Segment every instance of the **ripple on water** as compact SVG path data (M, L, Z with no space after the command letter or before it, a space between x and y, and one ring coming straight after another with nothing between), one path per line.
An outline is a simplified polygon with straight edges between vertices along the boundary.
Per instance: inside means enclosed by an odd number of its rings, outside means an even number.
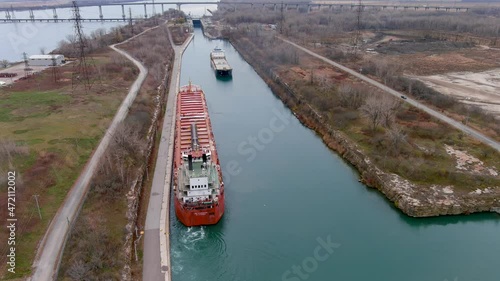
M225 261L230 260L225 239L224 238L224 233L212 226L190 227L186 227L180 224L174 222L173 229L177 238L175 242L171 244L171 265L173 275L182 275L182 280L199 280L198 271L192 267L205 267L218 268L212 273L222 274L228 274L224 268L227 265ZM198 260L196 264L192 264L192 258L203 256L203 259Z

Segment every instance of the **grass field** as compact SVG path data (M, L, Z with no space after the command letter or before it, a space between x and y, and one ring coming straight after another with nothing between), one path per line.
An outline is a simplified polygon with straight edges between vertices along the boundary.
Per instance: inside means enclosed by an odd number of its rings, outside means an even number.
M37 246L51 220L108 126L123 98L127 94L131 79L123 74L137 72L133 66L124 62L112 50L106 50L94 56L95 70L100 75L98 80L95 75L92 88L87 92L81 84L73 89L71 80L73 68L71 64L61 67L58 72L58 82L54 82L53 73L49 70L25 80L18 82L11 87L0 89L0 144L13 143L24 149L25 153L13 153L12 161L1 161L0 166L2 188L0 190L0 217L6 217L6 189L3 183L7 171L15 170L18 174L16 200L16 215L18 219L16 261L16 274L5 274L5 246L0 246L2 253L2 278L9 279L24 276L30 273ZM38 195L42 219L40 220L33 195ZM5 242L7 232L1 232L0 238Z
M90 184L90 190L64 250L57 280L118 280L130 273L130 280L140 280L142 273L142 256L139 242L136 262L133 241L139 239L140 231L144 229L145 214L148 205L150 184L154 167L155 153L147 159L149 141L148 136L149 129L162 127L157 122L162 119L160 112L159 120L155 121L154 112L161 109L157 98L164 100L165 90L169 86L158 87L164 85L165 65L172 65L174 53L167 35L166 25L161 26L119 46L143 63L148 69L148 75L135 101L129 108L128 115L122 123L123 127L132 130L122 135L118 128L116 142L111 143L104 158L112 161L103 160ZM122 143L119 136L126 136L126 141ZM141 169L141 167L149 167L148 171ZM136 180L144 176L136 185ZM130 202L135 195L135 203ZM134 204L138 204L138 209L134 209ZM139 216L133 219L133 213ZM135 192L130 190L135 185ZM126 270L129 265L131 270ZM143 165L149 161L149 165Z

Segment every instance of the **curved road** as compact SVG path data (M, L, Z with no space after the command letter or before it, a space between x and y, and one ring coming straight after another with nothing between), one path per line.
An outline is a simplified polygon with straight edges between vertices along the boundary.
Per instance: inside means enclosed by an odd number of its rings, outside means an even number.
M405 101L415 107L448 124L473 137L490 146L500 152L500 143L463 124L460 122L450 118L413 99L407 98ZM398 98L400 98L402 94L388 87L353 70L335 62L317 54L295 43L283 38L277 37L283 41L319 59L356 77Z
M54 217L42 241L34 263L33 276L27 280L40 281L45 281L54 280L56 277L61 257L71 225L76 219L89 188L89 184L92 177L97 168L102 155L106 150L119 124L123 121L135 99L140 88L147 75L148 71L142 64L127 53L115 47L117 45L122 44L142 34L141 33L125 41L110 46L112 49L121 54L131 61L139 68L140 72L137 78L131 86L128 94L123 101L119 109L98 146L82 171L79 177L69 192L63 204ZM142 33L152 30L148 29Z

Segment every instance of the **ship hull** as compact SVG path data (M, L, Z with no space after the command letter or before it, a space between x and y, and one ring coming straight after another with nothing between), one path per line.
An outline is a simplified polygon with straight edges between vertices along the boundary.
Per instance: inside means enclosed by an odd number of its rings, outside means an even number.
M215 73L217 77L232 77L232 69L217 69L217 68L214 63L212 59L211 61L211 65L214 70Z
M230 70L215 70L215 73L217 77L232 77L232 71Z
M224 213L224 185L214 137L206 103L205 96L201 88L190 85L182 87L177 96L176 122L174 159L174 203L176 215L179 221L188 227L193 226L210 225L217 224L220 220ZM207 153L207 150L211 154L203 154L204 158L210 157L209 162L212 168L206 168L205 172L211 171L211 177L207 174L198 174L201 170L196 171L199 167L201 162L197 162L193 166L189 159L189 165L185 162L188 157L183 159L182 154L187 153L196 159L200 159L201 153ZM200 186L190 186L189 181L203 179L211 178L211 180L206 182L211 188L211 193L206 193L208 189L200 190L195 188ZM195 128L196 133L189 133L190 129ZM186 174L188 174L193 178L186 180ZM191 197L194 196L200 196L200 191L205 197ZM189 166L189 171L185 170ZM198 168L192 168L197 165ZM193 143L197 143L195 147ZM189 194L196 193L195 195Z
M221 195L221 200L218 205L213 208L197 210L188 210L184 209L181 203L177 200L175 200L175 207L176 215L179 221L183 224L188 227L192 226L213 225L218 223L222 217L224 213L224 194Z

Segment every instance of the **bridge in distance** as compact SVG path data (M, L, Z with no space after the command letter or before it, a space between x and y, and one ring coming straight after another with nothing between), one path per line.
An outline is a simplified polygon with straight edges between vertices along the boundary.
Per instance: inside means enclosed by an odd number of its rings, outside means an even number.
M246 7L278 10L283 6L284 10L297 10L304 7L308 11L323 9L357 9L361 7L361 9L372 9L383 10L387 9L398 10L428 10L454 12L467 12L470 8L455 6L430 6L424 5L390 4L360 4L324 3L302 2L293 2L289 3L277 2L260 2L256 1L234 2L229 3L216 1L190 2L182 1L169 1L171 2L138 3L134 2L128 3L113 3L89 5L85 5L85 7L94 7L98 8L99 16L95 18L82 18L83 21L119 21L136 20L148 18L147 6L160 7L163 14L165 11L165 6L170 6L175 5L179 11L182 5L218 5L219 8L226 9L234 9ZM57 13L57 9L68 8L72 6L65 5L57 7L25 7L17 9L13 8L0 8L0 12L4 12L4 18L0 18L0 23L27 22L61 22L75 20L71 18L60 18ZM127 18L125 11L128 6L144 6L144 13L143 17ZM104 15L102 7L107 6L121 6L122 16L110 18ZM36 18L34 12L36 10L48 10L52 8L52 17ZM29 18L16 18L15 11L25 11L29 11ZM149 16L153 16L150 12Z

